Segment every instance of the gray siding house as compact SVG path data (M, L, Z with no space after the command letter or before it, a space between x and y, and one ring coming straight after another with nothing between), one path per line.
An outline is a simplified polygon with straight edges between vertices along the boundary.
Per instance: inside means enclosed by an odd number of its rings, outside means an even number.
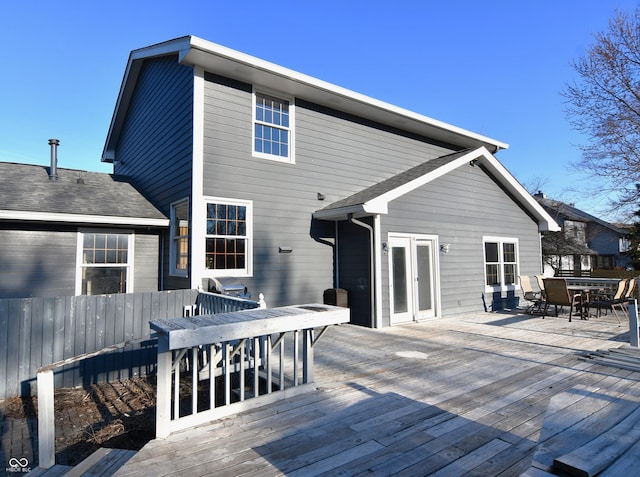
M630 247L629 231L605 221L564 202L549 198L540 190L534 197L562 228L561 234L550 234L543 237L543 258L549 274L567 272L573 272L577 274L582 271L587 272L594 269L623 269L632 266Z
M101 159L114 165L114 173L125 176L170 219L170 230L161 243L163 288L208 287L211 279L241 281L254 296L263 292L269 306L322 301L325 289L347 289L352 323L375 327L497 308L519 293L518 275L541 273L541 231L557 230L557 224L493 156L507 144L397 107L189 35L131 52Z
M52 167L0 162L0 257L2 268L0 275L0 298L47 297L100 294L141 291L157 291L159 286L159 272L158 261L161 231L168 228L168 218L136 190L127 178L109 174L59 168L52 159Z

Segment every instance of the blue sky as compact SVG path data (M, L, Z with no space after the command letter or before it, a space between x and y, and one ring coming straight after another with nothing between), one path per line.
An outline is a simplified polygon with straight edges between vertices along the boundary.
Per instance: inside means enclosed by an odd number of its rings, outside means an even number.
M99 161L130 50L190 34L504 142L511 146L496 155L520 182L529 187L540 181L549 197L572 202L591 213L603 214L603 202L587 196L591 183L569 165L581 157L576 145L584 140L567 123L560 91L576 76L569 63L585 53L596 32L604 31L615 10L633 11L638 2L629 0L542 0L532 1L412 0L242 1L194 0L187 2L156 0L105 1L25 1L0 3L0 40L3 45L0 81L0 161L49 164L48 138L60 138L59 166L111 173L111 167Z

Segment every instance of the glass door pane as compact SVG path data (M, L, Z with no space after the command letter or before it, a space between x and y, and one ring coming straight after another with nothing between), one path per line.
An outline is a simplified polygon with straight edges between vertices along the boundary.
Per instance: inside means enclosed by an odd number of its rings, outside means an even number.
M393 285L393 293L394 313L404 313L408 311L408 301L407 264L406 254L407 250L405 247L392 247L392 263Z
M432 309L433 298L432 295L432 277L431 254L431 246L427 243L419 243L417 247L417 268L418 278L417 282L418 292L418 311L421 312Z

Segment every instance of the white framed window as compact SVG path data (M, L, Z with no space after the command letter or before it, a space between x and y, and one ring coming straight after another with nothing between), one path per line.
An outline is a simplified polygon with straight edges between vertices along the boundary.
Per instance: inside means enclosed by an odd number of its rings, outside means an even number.
M251 274L252 266L252 202L240 200L208 198L206 202L205 264L205 270L215 277L226 276L247 276Z
M119 231L91 230L86 229L78 232L77 258L76 295L91 295L125 293L133 291L133 263L134 233Z
M170 221L171 219L170 232L171 237L170 250L170 274L174 276L187 277L188 275L189 258L190 254L189 239L190 226L189 215L189 200L185 199L178 202L171 204Z
M284 162L294 163L293 135L294 113L294 101L290 98L284 98L258 91L254 91L253 96L253 156Z
M489 291L508 290L512 290L518 288L517 278L519 273L519 261L518 238L490 237L483 237L483 245L485 272L485 289Z

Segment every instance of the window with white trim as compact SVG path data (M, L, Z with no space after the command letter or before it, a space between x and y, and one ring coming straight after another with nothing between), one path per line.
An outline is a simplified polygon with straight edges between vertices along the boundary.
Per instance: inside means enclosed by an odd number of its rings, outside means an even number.
M189 246L189 233L190 229L189 214L189 201L186 199L171 205L171 212L170 216L171 220L170 232L171 236L170 253L170 275L187 277L190 251Z
M253 156L293 163L293 101L254 91L253 124Z
M499 288L512 289L516 287L519 266L518 257L518 240L513 238L484 237L483 241L484 249L485 277L485 287L496 289Z
M208 201L206 207L205 269L215 271L214 276L237 275L249 275L251 268L252 246L251 234L252 228L252 203L248 201L232 201L225 199Z
M79 245L78 249L79 257L79 267L77 292L83 295L92 295L122 293L130 291L132 279L133 234L123 233L86 231L79 234Z

